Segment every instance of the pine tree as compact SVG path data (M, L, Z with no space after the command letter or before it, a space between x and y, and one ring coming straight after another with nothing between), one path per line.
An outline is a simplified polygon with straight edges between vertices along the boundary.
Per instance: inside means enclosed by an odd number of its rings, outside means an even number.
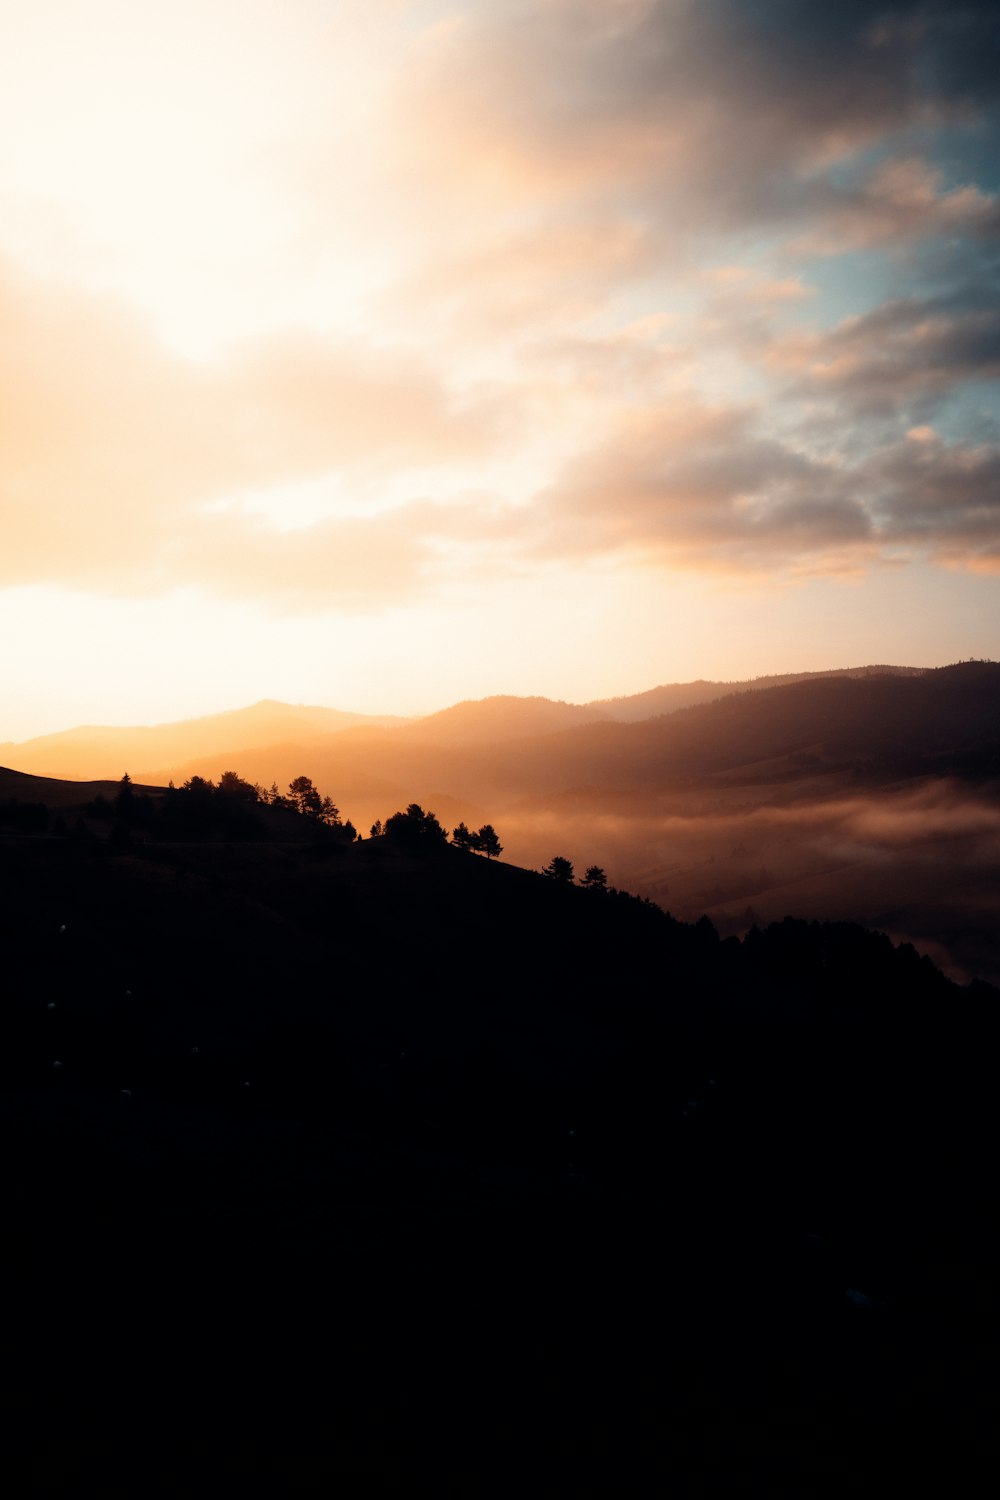
M499 857L503 850L497 834L492 825L486 824L481 827L476 835L476 846L481 852L486 854L488 860L494 857Z

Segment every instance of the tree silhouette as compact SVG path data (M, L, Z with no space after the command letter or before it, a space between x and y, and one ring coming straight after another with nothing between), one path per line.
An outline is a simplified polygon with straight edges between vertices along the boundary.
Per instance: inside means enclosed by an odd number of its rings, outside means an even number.
M300 815L316 819L322 816L323 804L321 797L309 776L301 775L290 782L288 790L290 804Z
M463 820L452 832L452 843L458 848L466 852L470 851L476 847L476 836L466 825Z
M603 892L607 890L607 879L606 874L602 867L594 865L587 869L585 874L581 881L582 886L589 889Z
M119 784L119 790L114 800L113 806L115 815L120 823L129 827L140 825L147 828L155 821L156 810L151 798L146 794L136 794L131 779L126 772Z
M416 802L408 805L406 812L397 812L386 821L384 828L385 836L401 847L422 851L443 845L448 841L446 831L432 812L425 812Z
M541 872L558 883L572 883L574 877L573 864L567 859L556 855Z
M115 813L121 820L127 823L132 820L135 807L135 801L131 779L127 772L122 777L113 805Z
M192 797L201 801L207 801L216 790L215 784L209 779L194 775L182 784L181 790L190 793Z
M222 772L218 785L218 792L224 795L236 797L243 802L256 803L258 799L258 788L240 777L235 771L230 770Z
M503 850L493 825L487 824L481 827L476 835L473 847L486 855L488 859L499 856Z

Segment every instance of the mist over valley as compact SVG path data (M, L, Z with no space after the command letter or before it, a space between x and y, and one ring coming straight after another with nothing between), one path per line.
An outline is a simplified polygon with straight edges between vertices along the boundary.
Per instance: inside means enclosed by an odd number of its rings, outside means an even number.
M678 684L629 698L581 706L530 698L494 698L464 703L418 720L374 720L327 710L272 704L161 728L72 730L37 741L0 747L0 756L21 771L52 777L104 776L127 769L135 781L157 787L232 768L248 781L282 787L305 770L361 832L411 800L433 809L446 826L496 824L507 862L539 870L558 852L582 871L596 862L614 885L651 899L684 921L708 914L724 936L789 915L858 921L917 946L956 979L1000 979L1000 936L995 916L1000 895L1000 666L970 661L946 669L864 668L743 684ZM681 706L643 718L635 714L669 701Z

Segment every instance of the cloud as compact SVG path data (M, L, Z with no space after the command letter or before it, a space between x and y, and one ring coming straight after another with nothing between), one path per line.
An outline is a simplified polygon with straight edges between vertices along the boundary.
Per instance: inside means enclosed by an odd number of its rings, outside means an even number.
M999 200L978 177L992 171L988 151L1000 89L981 60L992 44L992 6L883 5L861 0L834 7L807 7L785 0L547 0L507 0L498 4L461 4L416 33L382 103L375 196L388 203L385 240L400 255L366 305L374 320L388 319L417 339L447 340L451 357L464 360L515 344L593 334L593 325L704 297L706 260L752 276L741 288L744 316L753 296L759 321L768 310L791 309L803 286L802 263L875 248L897 253L933 243L949 247L945 280L972 279L972 245L995 242L1000 228ZM320 159L313 166L316 199L323 202L326 168ZM316 232L324 243L339 234L332 216ZM748 267L764 253L772 265ZM716 302L725 288L707 287Z
M880 559L898 561L920 556L981 571L1000 571L1000 445L943 442L931 428L919 428L872 451L861 449L851 462L818 458L766 433L760 415L748 409L699 407L650 409L577 458L539 498L539 546L546 555L583 558L607 554L658 565L760 574L850 573Z
M790 248L804 254L833 255L885 245L913 243L935 238L996 239L1000 234L1000 198L968 183L946 189L942 172L919 156L888 159L880 165L858 189L837 189L828 184L818 187L812 198L810 229L796 236Z
M260 523L236 513L222 521L205 513L206 502L312 477L340 473L362 493L373 478L486 454L494 441L494 412L475 393L457 398L425 362L390 347L363 347L313 334L293 334L242 345L218 363L198 364L164 350L143 320L117 300L30 280L2 267L0 278L0 505L7 522L0 562L0 584L52 581L128 592L201 580L228 590L236 580L281 592L290 588L297 568L308 591L313 555L304 541L267 537ZM416 541L396 542L392 524L341 519L312 539L320 554L347 555L356 578L380 547L379 573L401 586L415 575Z
M543 550L567 556L611 552L672 565L762 571L774 567L816 566L820 560L840 571L846 556L871 547L873 523L855 494L851 476L834 464L818 461L761 432L748 409L690 406L652 409L636 415L594 449L576 459L538 499L543 515Z
M234 344L203 364L170 353L126 303L0 270L0 506L17 519L0 554L0 584L48 581L133 593L188 582L288 605L357 607L477 572L599 557L714 570L845 571L894 548L992 566L994 449L904 438L937 422L939 405L966 383L1000 375L1000 301L969 267L994 253L1000 211L975 158L991 135L998 92L992 5L901 4L889 12L871 0L820 8L779 0L525 0L456 5L431 22L388 1L364 36L366 66L381 52L371 89L338 57L339 112L328 110L321 66L310 56L306 103L279 88L253 138L236 135L275 194L255 199L244 161L245 207L284 205L272 240L279 260L302 230L299 258L269 265L270 230L247 263L282 309L291 263L318 286L315 317ZM800 326L809 297L829 320L817 258L933 245L939 260L910 261L893 300L827 327ZM331 479L330 513L292 532L253 516L245 497ZM310 48L338 41L310 12ZM275 21L290 77L298 42ZM269 21L253 64L267 79ZM217 258L237 260L223 236ZM183 216L184 247L198 238Z
M774 341L766 355L775 369L796 375L801 392L810 399L829 398L850 411L887 413L931 407L965 381L1000 377L1000 300L994 292L978 289L936 297L912 297L890 301L865 314L845 319L831 330L788 333Z
M938 5L897 6L888 25L884 5L857 0L834 7L804 7L789 0L701 0L640 0L612 5L591 0L555 0L543 7L523 0L497 5L466 8L425 35L400 89L399 109L417 128L408 145L414 167L434 183L477 181L496 201L526 205L543 194L549 203L602 202L668 227L676 237L737 225L793 222L797 214L812 211L812 179L869 146L931 123L966 118L997 101L997 85L982 61L983 49L994 50L992 5L963 6L960 17ZM891 177L881 183L882 196L893 190Z
M947 444L923 428L908 433L908 440L884 450L871 461L869 473L879 498L881 534L887 543L899 541L927 549L938 561L986 572L1000 572L1000 444Z
M657 264L661 246L643 225L582 214L575 218L496 232L461 249L447 245L411 273L400 278L376 303L379 317L411 319L415 309L429 310L464 341L529 332L529 336L538 326L580 323L604 308L617 286L650 274Z

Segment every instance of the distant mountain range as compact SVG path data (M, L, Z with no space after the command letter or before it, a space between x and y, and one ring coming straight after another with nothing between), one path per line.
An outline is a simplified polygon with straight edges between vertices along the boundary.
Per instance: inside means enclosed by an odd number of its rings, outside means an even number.
M824 678L885 676L918 676L930 669L918 667L870 665L817 672L767 675L750 680L723 682L700 680L688 683L663 685L634 695L594 701L587 705L590 710L602 709L610 717L623 722L634 722L710 701L735 692L754 691Z
M0 742L0 762L38 775L98 780L143 767L167 766L202 756L213 756L285 741L299 736L310 742L355 726L375 727L406 723L402 717L363 715L330 708L287 704L267 699L245 708L153 726L84 725L19 742Z
M26 779L32 774L115 782L127 770L137 785L181 784L194 775L216 780L227 769L266 788L308 775L361 832L413 801L434 812L446 828L495 825L508 862L537 870L558 853L582 869L597 862L615 885L652 899L686 921L707 913L724 934L744 932L754 921L796 916L855 920L913 942L955 977L1000 979L1000 664L970 661L945 668L860 668L771 683L674 685L610 703L575 705L538 698L496 697L457 705L417 721L390 720L268 703L230 714L146 729L73 731L0 749L0 760L17 770L0 774L0 800L38 801L71 814L96 795L94 785ZM638 718L643 709L711 692L715 698Z
M312 747L348 730L402 729L411 743L455 746L526 738L595 723L634 723L736 693L830 677L920 676L926 668L871 666L752 679L744 682L696 682L662 685L639 694L578 705L539 697L496 696L460 703L416 720L392 715L366 715L318 706L292 705L268 699L238 710L152 726L83 725L18 742L0 742L0 764L39 775L77 779L104 779L125 771L151 780L185 770L194 763L279 746Z

